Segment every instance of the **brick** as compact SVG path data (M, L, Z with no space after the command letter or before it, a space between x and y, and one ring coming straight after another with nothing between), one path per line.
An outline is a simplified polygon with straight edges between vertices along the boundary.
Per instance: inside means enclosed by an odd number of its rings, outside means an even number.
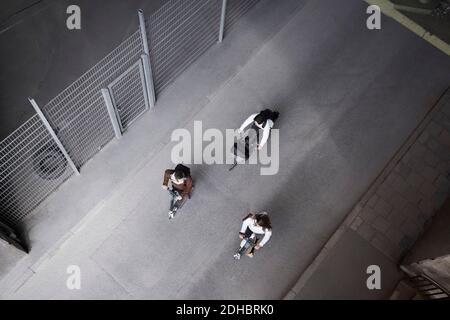
M406 152L401 159L401 162L405 164L408 164L411 159L411 155L410 152Z
M383 184L385 184L389 186L392 186L395 182L397 178L398 177L402 178L403 177L398 174L394 172L394 173L389 174L383 182Z
M428 125L426 129L426 130L431 136L438 137L440 134L442 130L442 126L439 124L433 119ZM439 119L441 118L440 116Z
M407 201L404 197L399 194L395 194L390 200L390 204L392 205L393 211L400 211L404 208L407 203Z
M443 128L450 130L450 116L445 114L444 112L437 112L433 120L437 123Z
M429 166L426 166L422 172L421 175L425 178L430 182L432 183L435 181L439 174L439 172L435 169ZM419 185L418 187L420 187Z
M447 103L441 110L442 113L446 116L450 118L450 102L449 104L447 100Z
M446 175L450 174L450 161L442 161L436 166L436 170L441 174Z
M389 226L389 222L384 218L380 216L378 216L371 225L378 231L382 233L384 233L388 230Z
M448 191L450 188L450 177L442 175L439 175L436 180L434 184L436 187L436 189L442 192Z
M392 211L390 215L387 218L388 224L389 222L390 227L398 227L402 225L403 223L407 218L405 211L395 210L397 211Z
M448 131L444 129L441 133L439 137L439 142L444 145L448 147L450 147L450 133Z
M357 232L361 237L368 241L371 241L376 231L371 225L367 223L363 223L358 229Z
M406 180L410 185L416 188L420 188L423 182L424 182L424 178L420 175L415 172L411 172L411 173L407 179Z
M450 159L450 148L444 145L441 145L439 149L436 154L439 158L445 161L449 161Z
M409 203L407 203L405 207L404 207L402 211L405 217L409 217L416 218L421 214L421 211L419 205L415 206L414 206Z
M392 210L392 206L385 200L383 198L379 198L377 202L374 209L377 214L383 216L387 216L390 212Z
M402 162L399 162L396 167L395 170L402 178L406 179L411 172L412 171L410 167L406 164Z
M441 145L440 144L437 140L433 138L429 138L426 144L429 149L433 152L436 153L438 152Z
M436 192L437 189L436 186L432 183L428 181L424 181L420 189L420 193L426 197L427 198L429 198L433 196L434 192Z
M358 216L358 217L355 218L351 225L351 229L356 231L360 227L363 222L364 222L362 218Z
M380 198L388 199L394 192L393 188L385 183L382 183L377 190L376 193Z
M412 169L413 171L418 172L416 173L422 172L426 165L425 163L425 159L424 158L420 158L414 157L416 158L411 158L411 159L408 164Z
M419 136L418 140L420 143L425 144L427 140L430 136L431 135L427 132L425 131Z
M379 196L377 194L373 194L367 203L367 206L371 208L374 208L376 204L377 200L378 202Z
M400 194L406 199L413 204L418 204L421 200L423 197L419 190L411 186L410 186L402 192Z
M366 207L363 208L359 215L363 220L369 223L373 222L377 216L377 213L371 208L366 206Z
M420 157L424 155L427 151L427 148L423 145L417 141L412 145L411 149L410 147L411 156L414 157Z
M424 157L425 163L433 168L437 166L440 160L433 152L429 151L428 151Z
M404 236L404 234L400 228L396 227L390 227L386 233L386 237L391 241L394 243L400 243L400 242Z

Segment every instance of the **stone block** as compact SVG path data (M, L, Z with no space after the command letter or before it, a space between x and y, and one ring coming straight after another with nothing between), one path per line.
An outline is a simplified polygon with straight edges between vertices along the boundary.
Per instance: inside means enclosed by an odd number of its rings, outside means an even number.
M431 183L432 183L435 181L439 174L439 172L435 169L430 166L426 166L422 172L421 171L421 175L425 178ZM422 186L420 185L416 187L420 188Z
M389 227L390 226L388 221L383 217L382 216L378 216L374 221L372 224L372 225L375 229L381 233L386 233Z
M411 173L406 180L410 185L414 187L419 189L424 181L424 177L415 172L411 172Z
M375 212L379 215L383 216L387 216L390 212L392 210L392 206L385 200L383 198L379 198L374 208Z
M361 237L368 241L371 241L376 232L376 230L368 223L364 222L358 229L357 232Z
M432 183L426 179L419 190L421 194L425 196L427 198L431 198L436 191L437 190L436 186Z
M406 179L411 172L412 171L410 167L406 164L405 163L400 161L395 168L395 172L397 172L402 178Z
M425 155L424 157L425 163L429 166L433 167L433 168L437 166L440 160L432 151L428 151Z

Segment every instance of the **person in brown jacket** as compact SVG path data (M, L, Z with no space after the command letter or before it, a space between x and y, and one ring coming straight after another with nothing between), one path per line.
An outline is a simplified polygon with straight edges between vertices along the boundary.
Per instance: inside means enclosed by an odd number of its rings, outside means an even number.
M165 170L162 188L169 191L170 197L170 207L168 215L170 219L174 218L175 213L181 206L189 195L192 190L192 178L190 174L190 169L182 164L178 164L174 170L169 169Z

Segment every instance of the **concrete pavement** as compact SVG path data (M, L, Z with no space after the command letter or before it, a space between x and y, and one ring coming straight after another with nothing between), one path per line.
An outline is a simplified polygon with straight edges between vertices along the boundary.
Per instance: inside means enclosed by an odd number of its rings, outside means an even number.
M114 141L83 168L82 176L71 180L62 186L30 220L34 225L30 232L36 250L18 264L0 283L2 298L150 298L259 299L283 297L365 190L449 83L450 62L446 56L393 21L386 18L381 31L370 31L365 28L365 5L362 1L348 0L345 7L333 0L310 1L263 1L240 22L220 46L213 47L183 74L159 99L156 109L142 117L120 141ZM262 107L275 105L280 112L280 172L274 176L260 176L258 166L239 167L229 173L226 166L192 166L196 187L195 194L174 221L167 220L167 195L160 187L163 170L170 166L170 134L173 129L185 127L192 130L193 120L203 120L203 128L236 128L246 116ZM274 236L265 248L252 259L232 260L241 217L246 210L268 210L273 220ZM65 287L67 265L80 265L82 273L82 289L71 291ZM50 232L55 240L62 229L72 231L61 234L62 241L49 252L51 240L47 238L47 246L38 243L45 232ZM88 212L88 218L76 228L73 223ZM44 259L35 259L44 252L48 252Z

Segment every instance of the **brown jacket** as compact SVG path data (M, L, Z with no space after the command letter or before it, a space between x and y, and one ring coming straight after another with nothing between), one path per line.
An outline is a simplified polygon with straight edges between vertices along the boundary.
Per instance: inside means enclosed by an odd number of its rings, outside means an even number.
M184 179L184 183L180 184L175 184L172 180L172 187L178 191L183 198L186 196L191 192L192 188L192 178L189 176ZM168 183L170 179L170 177L175 171L170 169L166 169L168 170L165 170L163 184L164 186L168 186Z

